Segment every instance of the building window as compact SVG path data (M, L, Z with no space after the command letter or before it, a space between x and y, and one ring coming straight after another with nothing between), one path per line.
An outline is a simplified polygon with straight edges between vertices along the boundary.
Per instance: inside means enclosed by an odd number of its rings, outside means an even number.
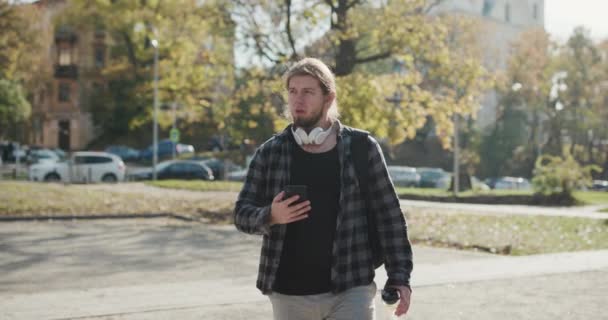
M59 65L62 66L68 66L73 64L71 50L71 48L67 47L63 47L59 49Z
M534 20L538 20L538 5L539 4L535 3L533 5L533 18Z
M509 3L506 3L505 8L505 21L507 22L511 22L511 7Z
M105 65L105 48L100 46L101 47L95 47L94 53L95 55L95 66L98 68L103 68Z
M63 83L59 83L58 98L59 102L69 102L70 100L71 87L69 83L61 82Z

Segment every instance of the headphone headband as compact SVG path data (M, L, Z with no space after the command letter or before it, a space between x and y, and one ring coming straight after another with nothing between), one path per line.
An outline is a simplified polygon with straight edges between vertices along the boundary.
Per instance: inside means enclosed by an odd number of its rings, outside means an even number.
M307 134L306 131L301 128L297 128L294 132L294 127L292 126L291 130L295 140L298 145L309 144L321 145L325 141L332 131L333 126L327 129L328 130L323 130L323 128L319 127L314 128L311 132Z

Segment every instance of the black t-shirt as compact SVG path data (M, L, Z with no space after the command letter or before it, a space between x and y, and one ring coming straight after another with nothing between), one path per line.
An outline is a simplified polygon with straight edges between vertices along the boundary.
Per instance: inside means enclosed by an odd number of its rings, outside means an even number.
M296 145L292 155L290 185L306 185L308 189L308 197L311 202L311 211L308 218L287 225L287 230L274 288L279 293L289 295L307 295L325 293L331 291L331 276L332 250L335 233L340 191L340 169L337 148L323 153L308 153Z

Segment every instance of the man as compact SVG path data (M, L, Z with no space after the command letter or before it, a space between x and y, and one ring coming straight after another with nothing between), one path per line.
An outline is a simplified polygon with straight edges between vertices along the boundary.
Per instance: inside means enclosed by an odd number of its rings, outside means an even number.
M256 151L249 167L246 180L235 206L235 225L241 231L252 234L262 234L263 238L257 287L270 298L275 319L374 319L374 297L376 293L371 247L368 239L366 202L361 191L351 152L352 129L342 125L338 120L335 78L327 66L318 59L304 58L286 72L285 81L288 93L288 109L285 114L292 120L292 124L260 146ZM411 292L409 282L412 265L412 254L405 221L380 148L376 140L368 136L368 156L367 179L370 211L375 215L388 278L387 286L399 289L400 300L395 313L399 315L406 313L409 308ZM285 197L285 188L289 185L303 185L307 187L307 201L298 201L299 195Z

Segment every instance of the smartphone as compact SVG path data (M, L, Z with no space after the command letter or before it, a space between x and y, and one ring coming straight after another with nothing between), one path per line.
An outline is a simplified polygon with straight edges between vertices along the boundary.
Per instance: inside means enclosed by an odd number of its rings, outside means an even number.
M285 194L284 199L290 198L291 197L295 195L299 195L299 199L293 204L308 200L307 187L306 185L287 185L285 188Z

